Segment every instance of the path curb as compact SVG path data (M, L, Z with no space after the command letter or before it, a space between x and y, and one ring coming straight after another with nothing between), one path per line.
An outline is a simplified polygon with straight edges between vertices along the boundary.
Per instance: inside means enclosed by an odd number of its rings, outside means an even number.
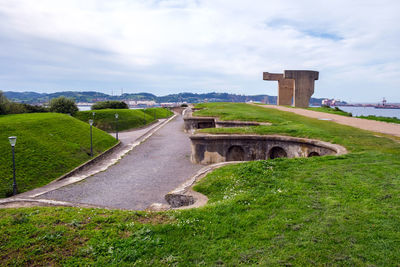
M112 146L112 147L93 158L80 165L69 172L63 175L49 183L54 183L58 181L62 180L71 176L87 167L88 167L102 159L107 155L111 153L115 150L120 146L121 146L121 142L119 140L118 143Z

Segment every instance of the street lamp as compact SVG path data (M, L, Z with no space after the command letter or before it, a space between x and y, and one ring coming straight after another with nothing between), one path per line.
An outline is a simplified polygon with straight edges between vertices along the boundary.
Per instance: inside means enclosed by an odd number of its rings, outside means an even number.
M92 112L92 115L94 121L95 116L95 112Z
M91 157L93 157L93 143L92 139L93 141L92 134L92 130L93 120L91 119L89 119L90 129L90 135L91 151Z
M156 109L155 107L154 110L154 120L157 120Z
M143 108L144 118L143 116L144 122L144 126L146 124L146 120L145 115L146 115L145 110L145 108Z
M115 116L116 122L116 139L118 142L118 118L119 116L116 112Z
M12 152L13 166L13 195L16 195L17 193L17 187L15 173L15 149L16 141L17 137L15 136L11 136L10 138L9 136L9 141L12 148Z

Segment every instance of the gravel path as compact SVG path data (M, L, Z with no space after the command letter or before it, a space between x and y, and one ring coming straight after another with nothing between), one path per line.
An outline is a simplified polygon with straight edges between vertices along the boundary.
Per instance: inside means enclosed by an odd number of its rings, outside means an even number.
M351 126L362 129L386 134L400 137L400 124L389 123L378 121L349 117L338 115L320 112L309 110L297 108L290 108L281 106L271 105L260 105L261 107L268 108L272 108L284 111L286 111L313 118L322 119L328 119L340 124Z
M48 199L66 201L117 208L139 210L143 210L153 203L166 203L164 199L165 194L174 189L193 175L204 166L190 163L190 156L191 150L189 137L183 132L183 120L181 116L178 116L155 133L148 140L136 147L115 165L102 172L88 178L82 181L47 193L40 196L41 199Z

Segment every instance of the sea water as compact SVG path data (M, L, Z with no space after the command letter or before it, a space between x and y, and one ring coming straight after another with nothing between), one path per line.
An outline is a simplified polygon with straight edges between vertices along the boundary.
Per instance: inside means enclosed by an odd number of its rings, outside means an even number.
M400 109L379 109L372 107L362 107L344 106L340 106L339 108L344 111L352 113L353 116L365 116L372 115L386 117L395 117L400 119Z

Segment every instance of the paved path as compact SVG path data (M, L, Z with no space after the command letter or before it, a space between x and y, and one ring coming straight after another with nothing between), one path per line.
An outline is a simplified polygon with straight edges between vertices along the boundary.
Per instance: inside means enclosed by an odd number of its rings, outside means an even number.
M386 134L400 137L400 124L388 123L379 121L369 120L332 114L303 109L297 108L290 108L282 106L270 105L260 105L261 107L268 108L272 108L284 111L286 111L313 118L322 119L329 119L337 123L345 125L351 126L362 129Z
M170 191L177 187L196 173L196 172L204 166L190 163L190 156L191 150L189 137L183 132L183 120L181 116L178 116L155 133L146 141L135 148L120 160L118 164L112 166L105 171L97 174L77 183L66 186L39 196L40 199L48 199L65 201L125 209L143 210L153 203L165 203L164 196ZM123 141L124 136L120 135Z

